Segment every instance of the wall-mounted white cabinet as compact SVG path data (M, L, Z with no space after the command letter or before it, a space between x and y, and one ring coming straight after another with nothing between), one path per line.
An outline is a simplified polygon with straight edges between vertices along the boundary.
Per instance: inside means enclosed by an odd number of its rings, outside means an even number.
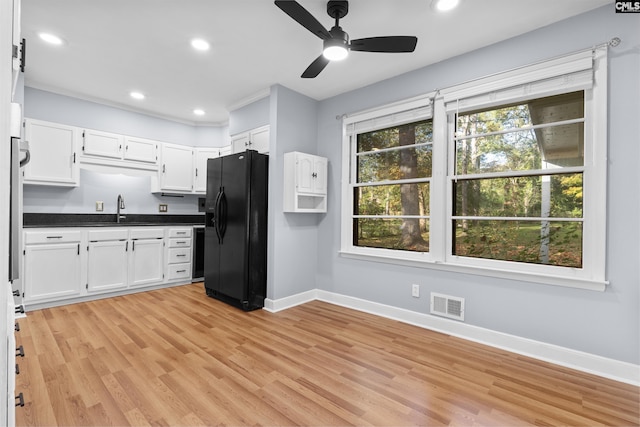
M190 147L173 144L163 144L161 148L161 162L158 172L158 187L152 190L158 192L162 191L178 193L192 193L194 190L194 176L193 172L194 166L194 149Z
M270 128L267 124L267 126L260 127L231 137L231 142L233 153L243 152L248 149L255 150L261 153L269 153L269 148Z
M207 174L207 159L220 157L221 153L220 148L196 148L195 151L194 183L194 191L199 194L206 194Z
M283 197L284 203L283 212L301 212L311 213L326 212L327 206L327 159L319 156L298 152L292 152L284 154L284 193Z
M82 132L82 154L81 161L83 164L100 165L110 167L143 169L144 170L157 170L158 148L161 143L156 141L89 129L84 129Z
M39 120L25 119L25 138L29 143L31 159L24 169L24 184L30 184L64 186L79 186L79 161L77 153L79 144L80 133L78 128Z

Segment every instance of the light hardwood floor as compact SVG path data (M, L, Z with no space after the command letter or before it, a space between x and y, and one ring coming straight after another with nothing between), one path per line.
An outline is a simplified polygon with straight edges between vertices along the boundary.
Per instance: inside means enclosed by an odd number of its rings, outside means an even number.
M19 321L18 344L22 344L27 356L18 359L17 390L24 393L26 405L16 409L17 426L117 425L315 425L330 426L357 425L505 425L627 426L639 424L639 388L578 372L398 322L320 302L312 302L275 314L260 310L246 313L205 296L201 283L31 312Z

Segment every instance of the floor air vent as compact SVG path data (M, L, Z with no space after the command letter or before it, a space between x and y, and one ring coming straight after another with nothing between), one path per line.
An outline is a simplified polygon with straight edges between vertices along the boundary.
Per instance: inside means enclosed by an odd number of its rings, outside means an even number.
M433 314L457 320L464 321L464 298L455 297L436 293L431 293L430 312Z

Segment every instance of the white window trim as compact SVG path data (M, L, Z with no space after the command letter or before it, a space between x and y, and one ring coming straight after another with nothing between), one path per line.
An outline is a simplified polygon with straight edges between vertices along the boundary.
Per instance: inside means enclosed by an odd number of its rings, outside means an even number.
M607 285L605 266L606 253L607 125L607 46L598 47L454 86L440 91L346 117L343 122L341 246L340 255L348 258L441 270L534 283L604 291ZM501 91L505 94L512 94L515 102L528 98L538 97L585 89L585 121L591 125L585 134L583 244L583 268L573 268L464 257L451 255L451 182L447 174L452 162L450 137L453 133L453 123L447 119L447 102L463 97L475 97L487 106L491 105L492 95L486 91ZM349 182L355 167L350 160L355 144L347 130L348 125L404 111L424 105L425 99L432 99L433 137L430 220L430 252L426 253L354 246L352 240L353 185ZM561 73L575 73L563 82L564 87L559 90L545 83L555 79ZM592 68L592 85L587 85L586 71ZM519 89L511 89L518 85L525 85L519 100L515 95ZM493 96L494 105L504 103L503 98ZM534 84L543 80L542 84Z

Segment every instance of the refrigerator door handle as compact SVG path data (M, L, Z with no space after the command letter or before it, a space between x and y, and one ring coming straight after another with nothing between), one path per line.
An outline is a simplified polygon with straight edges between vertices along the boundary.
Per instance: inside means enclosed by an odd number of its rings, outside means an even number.
M222 242L219 226L220 222L220 215L219 211L220 207L220 199L222 194L221 189L220 189L216 197L216 199L214 209L213 223L214 229L218 238L218 243L221 244Z
M221 244L226 232L227 224L227 200L226 195L224 191L224 187L221 188L220 207L219 211L220 213L219 217L220 239Z

